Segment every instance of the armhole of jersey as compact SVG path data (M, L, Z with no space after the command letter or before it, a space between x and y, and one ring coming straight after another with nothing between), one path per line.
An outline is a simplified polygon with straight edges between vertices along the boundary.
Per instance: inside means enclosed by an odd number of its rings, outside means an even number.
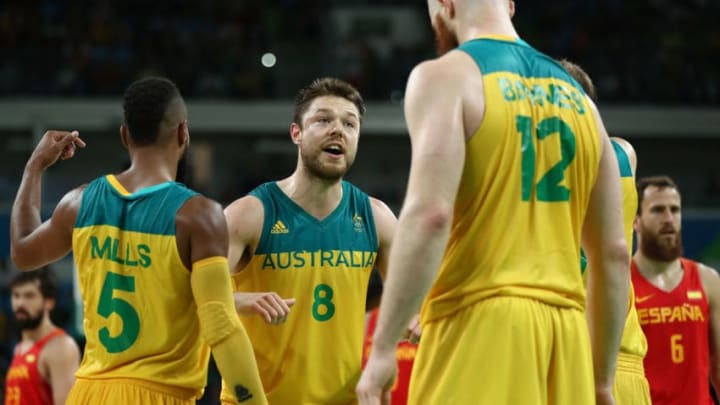
M610 139L615 153L617 158L621 177L632 177L632 167L630 163L628 155L619 143L612 139Z
M261 188L263 189L256 189L250 192L248 195L255 197L261 202L263 209L263 223L260 237L259 237L257 246L255 248L254 254L265 251L267 240L267 235L269 235L276 215L272 199L272 195L266 187Z

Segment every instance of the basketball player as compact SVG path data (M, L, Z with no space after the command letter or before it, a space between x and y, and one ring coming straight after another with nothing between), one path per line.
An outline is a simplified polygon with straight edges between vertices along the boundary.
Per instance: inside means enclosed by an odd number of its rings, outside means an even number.
M629 256L622 225L621 196L617 159L594 104L560 65L519 39L510 19L511 12L508 0L430 0L428 4L442 57L419 64L409 77L405 101L405 115L412 142L412 159L407 193L397 228L396 242L390 253L388 276L370 358L357 389L362 404L375 404L387 398L395 371L395 344L424 297L422 320L423 333L410 382L409 403L544 404L613 403L612 388L622 329L628 308ZM581 239L592 269L587 279L587 296L579 270Z
M270 404L349 404L357 402L354 388L360 375L366 294L371 271L376 264L383 275L396 219L385 203L369 196L343 178L355 159L365 106L359 92L346 82L331 77L316 80L298 92L289 136L298 149L297 166L288 178L263 184L227 207L225 211L230 231L229 263L235 274L236 302L253 292L274 292L283 299L273 301L276 305L270 319L282 325L269 324L267 318L256 316L242 318L252 341L265 390ZM223 390L223 403L233 403ZM288 307L291 302L284 299L295 299L291 313Z
M55 304L55 285L46 268L30 272L22 272L16 275L10 283L12 308L18 325L21 330L21 341L15 346L13 359L6 376L5 405L31 405L64 404L75 378L74 374L78 367L80 355L78 346L74 340L50 320L50 313Z
M637 184L639 204L634 226L638 237L638 248L632 261L632 280L636 295L635 303L641 324L648 341L648 352L644 362L653 404L658 405L708 405L713 403L710 394L709 380L717 390L720 386L720 278L715 270L705 265L682 257L683 250L681 236L681 195L677 186L672 179L666 176L640 178Z
M617 405L650 405L651 401L648 383L644 373L643 360L647 352L647 341L642 331L634 305L635 295L631 284L630 286L629 305L622 336L613 393ZM637 163L637 157L634 149L628 141L618 137L612 137L611 141L618 163L622 186L623 204L623 219L629 254L631 254L634 217L637 211L637 193L634 180ZM597 97L594 85L588 74L579 65L562 59L560 63L581 86L592 100L596 101Z
M227 227L219 205L174 181L179 161L189 144L186 106L176 86L164 78L146 78L131 84L124 94L124 122L120 129L122 143L128 150L132 166L120 174L103 176L66 194L59 203L50 219L40 223L40 197L42 173L59 159L72 158L76 146L86 146L77 132L47 131L28 160L11 215L11 254L20 269L34 269L56 260L73 250L83 302L84 327L87 343L76 381L67 400L68 404L164 404L194 404L205 386L209 355L205 342L211 347L219 369L232 388L231 393L244 403L266 403L248 338L235 315L226 258L227 246Z

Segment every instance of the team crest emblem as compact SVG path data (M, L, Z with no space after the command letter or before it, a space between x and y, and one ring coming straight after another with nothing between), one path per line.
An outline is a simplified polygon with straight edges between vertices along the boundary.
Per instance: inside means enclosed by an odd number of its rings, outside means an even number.
M355 231L358 232L362 232L364 229L363 219L360 215L354 214L352 218L353 226Z

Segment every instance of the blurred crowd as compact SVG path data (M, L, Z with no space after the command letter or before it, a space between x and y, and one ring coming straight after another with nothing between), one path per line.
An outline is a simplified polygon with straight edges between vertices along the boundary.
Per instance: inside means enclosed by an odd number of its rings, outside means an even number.
M221 0L110 1L4 0L0 6L0 96L101 96L118 94L134 78L153 73L172 77L187 96L254 99L291 97L297 84L319 75L336 75L357 84L368 99L387 100L400 97L411 66L435 54L424 2L415 1L301 0L272 0L261 2ZM720 104L720 28L713 22L720 13L720 2L711 0L579 1L564 0L552 2L517 2L516 25L522 37L538 49L555 57L567 57L583 65L597 82L601 101L664 104ZM364 29L342 30L337 11L360 7L383 16L387 8L402 9L417 15L413 34L422 39L412 43L397 43L388 37L383 45L382 31L391 29L371 20ZM259 62L266 51L275 53L278 65L269 69Z

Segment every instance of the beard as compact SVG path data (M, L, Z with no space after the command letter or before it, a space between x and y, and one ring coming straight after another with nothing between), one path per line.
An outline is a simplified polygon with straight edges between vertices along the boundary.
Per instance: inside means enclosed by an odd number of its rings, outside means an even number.
M638 234L642 254L647 257L654 260L667 262L675 260L681 257L683 253L683 248L682 243L681 232L677 232L674 237L670 242L665 241L661 234L653 234L647 230L644 231Z
M345 153L345 166L341 167L325 164L320 161L321 150L314 154L301 148L300 155L304 166L312 176L325 181L337 181L343 178L352 165L354 158Z
M42 322L44 318L44 313L42 312L39 313L34 317L28 312L23 309L21 309L16 312L15 320L19 328L24 331L29 330L33 330L37 328ZM17 319L17 313L22 313L26 315L25 319Z
M436 47L438 55L441 56L453 49L459 46L459 41L457 36L439 15L435 15L433 27L436 39Z

